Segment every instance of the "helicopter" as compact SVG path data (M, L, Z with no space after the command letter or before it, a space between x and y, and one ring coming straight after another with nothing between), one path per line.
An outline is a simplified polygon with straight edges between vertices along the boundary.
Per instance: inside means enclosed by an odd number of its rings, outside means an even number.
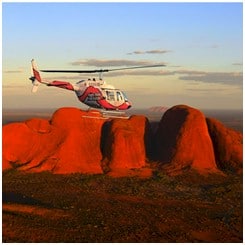
M110 69L86 70L40 70L41 72L58 73L98 73L100 74L98 79L93 78L89 78L85 80L80 80L75 84L71 84L70 82L54 80L55 81L50 81L42 78L35 62L33 58L31 61L32 75L29 79L31 80L33 85L32 90L33 93L37 92L39 84L44 84L48 86L53 86L59 88L70 90L75 92L79 100L79 101L83 103L91 108L100 109L107 111L124 111L132 107L132 103L128 100L126 95L122 90L117 89L113 86L106 83L102 78L102 74L105 72L116 71L130 69L138 69L154 67L158 67L165 66L164 64L153 65L139 66L120 68Z

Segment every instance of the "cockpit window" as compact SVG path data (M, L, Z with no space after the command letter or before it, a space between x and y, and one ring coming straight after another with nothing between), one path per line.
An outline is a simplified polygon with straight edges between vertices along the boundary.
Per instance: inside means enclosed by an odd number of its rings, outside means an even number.
M115 101L115 98L114 91L106 90L107 99L113 101Z
M122 101L123 99L123 97L120 91L118 91L116 92L117 100L118 101Z

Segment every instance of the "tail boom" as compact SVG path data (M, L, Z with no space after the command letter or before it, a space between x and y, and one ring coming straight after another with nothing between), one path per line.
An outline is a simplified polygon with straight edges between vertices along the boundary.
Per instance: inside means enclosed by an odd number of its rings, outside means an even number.
M62 81L49 81L42 79L35 62L33 58L31 61L32 71L33 76L29 79L31 80L33 85L32 92L36 92L40 83L46 84L48 86L54 86L56 87L74 91L75 89L75 88L71 83Z
M47 86L53 86L69 90L73 90L74 92L74 88L72 84L68 82L58 81L53 81L49 83L48 82Z

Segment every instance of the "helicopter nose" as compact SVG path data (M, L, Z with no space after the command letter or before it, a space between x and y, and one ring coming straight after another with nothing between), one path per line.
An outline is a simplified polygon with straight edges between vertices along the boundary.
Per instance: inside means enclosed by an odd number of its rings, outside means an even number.
M132 106L132 105L129 101L127 102L126 102L128 106L127 109L131 108Z

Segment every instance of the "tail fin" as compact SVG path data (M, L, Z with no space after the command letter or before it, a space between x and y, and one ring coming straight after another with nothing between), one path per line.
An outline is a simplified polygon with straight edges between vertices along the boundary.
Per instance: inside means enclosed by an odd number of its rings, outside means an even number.
M43 81L42 80L39 72L35 63L34 59L32 59L31 62L32 68L31 66L32 70L32 74L33 76L29 79L31 80L33 85L32 90L33 93L35 93L38 89L39 84Z

